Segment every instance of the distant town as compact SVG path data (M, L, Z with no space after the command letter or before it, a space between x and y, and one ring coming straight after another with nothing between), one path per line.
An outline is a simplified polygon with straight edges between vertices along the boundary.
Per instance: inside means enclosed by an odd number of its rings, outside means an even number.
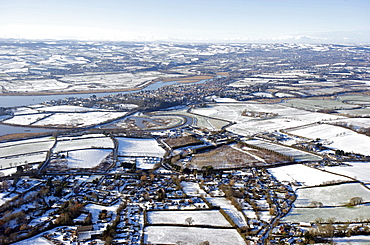
M370 45L302 44L205 44L60 41L41 41L2 39L0 58L0 244L188 244L204 245L223 244L370 244Z

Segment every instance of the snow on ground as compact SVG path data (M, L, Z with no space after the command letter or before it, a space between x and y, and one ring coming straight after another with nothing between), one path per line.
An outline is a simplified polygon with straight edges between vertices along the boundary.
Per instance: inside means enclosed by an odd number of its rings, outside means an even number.
M308 138L313 139L319 138L324 140L323 144L329 148L338 149L342 150L346 152L351 152L358 153L364 155L370 155L370 148L368 147L370 144L370 137L342 127L325 124L316 124L314 125L305 127L289 131L289 133Z
M110 206L105 206L94 204L89 204L85 206L85 209L91 213L92 215L92 222L94 230L104 230L109 223L100 223L98 217L99 217L99 213L103 210L107 210L109 216L111 213L112 217L112 220L114 220L116 215L116 211L118 208L120 204L120 202L119 202L114 205Z
M121 156L138 156L159 157L163 157L166 151L162 148L159 146L158 142L154 139L133 138L117 137L118 145L118 155Z
M233 102L237 102L237 100L230 98L214 98L214 101L220 103Z
M231 201L223 197L211 198L213 197L206 197L207 201L209 201L212 205L216 206L220 206L230 217L235 223L239 228L241 228L245 226L248 226L248 224L245 218L242 213L236 209L234 205L231 204Z
M261 140L247 140L249 141L245 141L245 143L256 146L271 150L280 153L284 155L293 157L295 161L299 162L306 161L319 161L323 158L314 154L299 150L289 147L276 144Z
M114 144L111 138L107 137L101 137L83 138L79 137L73 138L74 137L69 137L67 138L58 138L57 144L53 150L55 152L67 151L80 149L97 148L107 148L112 149L114 148Z
M369 128L370 126L370 118L350 118L346 119L342 119L334 122L338 122L347 123L349 125L353 126L357 128Z
M16 245L50 245L55 244L43 237L37 236L39 237L36 237L28 239L15 243L13 244Z
M206 194L206 192L202 189L200 187L198 183L192 182L188 182L182 181L181 184L183 188L183 190L187 195L192 196L198 196L202 195L205 196Z
M346 184L309 188L304 188L296 190L297 198L294 204L297 207L305 207L310 206L311 202L314 201L321 202L325 206L337 206L344 205L348 203L352 197L362 197L364 202L370 202L370 190L365 187L359 183L346 183Z
M0 158L0 167L3 168L5 168L19 166L34 163L44 162L46 159L47 152L45 151L46 152L32 153L34 154L19 155L12 157Z
M333 243L339 245L363 245L370 244L370 236L363 235L361 236L341 237L334 237L333 239Z
M317 186L333 181L337 182L341 182L352 181L351 179L341 176L322 171L317 169L313 168L300 164L291 165L273 168L269 168L268 171L273 175L281 182L285 181L295 183L299 185L306 186Z
M227 128L228 130L242 135L250 135L262 132L273 132L277 130L300 126L321 121L327 121L345 118L340 116L332 115L321 113L316 113L299 109L289 107L282 104L243 103L226 103L224 104L213 104L207 107L192 109L191 112L202 115L230 121L237 123ZM259 119L242 115L242 111L264 112L277 113L277 116L270 118Z
M83 150L69 151L68 153L68 157L66 158L68 167L71 168L92 168L97 166L113 151L109 149L85 149Z
M126 112L81 112L79 113L56 113L46 118L35 123L34 125L52 127L84 127L96 125L122 117L128 113Z
M144 231L144 244L199 244L206 241L213 245L238 244L246 244L243 239L235 229L218 229L208 228L186 227L160 226L147 226Z
M50 112L78 112L91 111L95 111L99 110L95 108L90 108L78 106L65 105L61 105L59 106L54 106L37 108L37 111Z
M36 152L45 152L49 150L54 144L55 140L50 138L43 138L42 137L43 141L39 140L31 141L33 140L21 141L17 141L4 143L0 143L0 157L5 157L9 156L22 155L31 153Z
M77 242L73 242L73 237L72 232L74 235L76 228L74 227L69 227L66 226L62 227L58 227L44 232L31 238L15 243L12 244L17 245L49 245L56 244L42 236L46 235L60 242L60 244L67 245L77 244L75 243ZM63 238L66 237L66 239Z
M190 216L193 220L192 225L206 225L218 227L232 227L231 225L225 218L218 210L201 210L197 211L157 211L147 212L147 216L149 224L168 224L189 225L185 220Z
M15 167L11 168L3 169L0 170L0 177L4 176L8 176L12 175L12 174L17 172L17 168ZM0 206L2 205L0 200ZM1 164L0 166L2 166Z
M142 169L149 170L154 168L157 163L158 165L161 161L161 158L155 157L137 157L135 158L136 164L136 168L138 169Z
M16 125L30 125L37 121L42 119L52 114L48 114L40 113L41 114L36 114L18 115L14 116L14 117L3 121L3 123L11 124Z
M336 222L353 222L358 221L365 220L369 218L370 209L370 205L359 205L361 206L349 207L345 207L323 208L293 208L291 212L286 216L281 221L294 223L299 222L314 222L321 218L323 221L327 221L330 219L334 218Z
M325 170L335 173L344 175L358 180L364 183L370 183L370 162L345 162L351 166L341 166L325 167Z

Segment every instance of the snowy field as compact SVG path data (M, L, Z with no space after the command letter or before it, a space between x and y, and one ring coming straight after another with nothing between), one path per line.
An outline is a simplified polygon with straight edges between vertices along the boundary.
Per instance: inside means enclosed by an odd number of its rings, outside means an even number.
M42 137L44 138L39 138L28 140L13 141L13 142L0 143L0 157L5 157L9 156L22 155L37 152L46 152L54 145L55 141L53 138Z
M297 198L294 204L297 207L308 207L312 201L321 202L325 206L337 206L344 205L348 203L352 197L362 197L364 202L370 202L370 190L366 188L362 185L358 183L348 183L344 184L329 186L306 188L296 190Z
M284 155L293 157L295 161L299 162L306 161L319 161L323 158L314 154L303 151L288 147L268 142L261 140L247 140L249 141L245 141L245 143L256 146L271 150L280 153Z
M237 123L227 128L228 130L242 135L250 135L262 132L273 132L277 130L300 126L315 122L333 120L346 118L339 116L320 113L315 113L299 109L288 107L281 104L244 103L226 103L224 104L210 104L209 107L192 109L191 112L206 116L214 117L220 119L231 121ZM242 116L242 111L264 112L277 113L278 116L268 119L257 119L252 117Z
M113 151L109 149L84 149L86 150L82 150L70 151L68 153L68 157L66 158L68 167L71 168L92 168L97 166Z
M128 112L82 112L80 113L56 113L44 119L33 124L39 126L54 127L84 127L96 125L125 116Z
M54 244L49 240L43 237L39 236L33 238L27 239L13 244L16 245L50 245Z
M219 206L226 212L239 228L241 228L245 226L248 226L248 224L245 218L242 213L236 209L234 205L231 204L231 201L223 197L211 198L209 197L205 199L215 206Z
M334 181L339 183L340 182L352 181L351 179L312 168L301 164L295 164L291 165L273 168L269 168L268 171L273 175L281 182L285 181L290 182L294 182L303 186L317 186L322 185L329 182Z
M218 210L205 210L201 211L157 211L147 212L147 216L149 224L168 224L185 225L189 224L185 221L189 216L195 221L191 224L194 226L201 225L206 225L218 227L232 227L231 225Z
M370 162L346 162L346 164L352 165L350 166L341 166L325 167L325 171L326 170L330 172L341 174L350 177L367 184L370 184Z
M291 212L286 216L284 217L282 221L291 222L293 223L298 222L314 222L321 218L323 221L327 221L330 219L334 218L336 222L353 222L358 221L365 220L369 219L370 207L369 205L359 205L361 206L349 207L322 208L293 208Z
M208 228L186 227L160 226L150 226L145 228L144 233L144 244L199 244L206 241L213 245L237 244L240 245L246 243L235 229L218 229Z
M54 149L53 147L53 152L69 151L74 150L80 149L97 148L107 148L112 149L114 148L114 144L111 138L107 137L101 137L83 138L79 137L73 138L74 137L70 137L66 138L58 138L57 144L56 145Z
M370 118L350 118L346 119L342 119L334 122L339 122L348 124L349 125L354 126L356 128L366 128L370 127Z
M18 166L35 163L44 162L46 159L46 155L47 155L46 151L44 152L33 153L31 154L19 155L12 157L0 158L0 167L2 168L6 168ZM1 147L0 149L1 151Z
M44 112L77 112L94 111L98 111L99 109L94 108L90 108L78 106L66 105L59 105L61 106L56 106L40 107L36 109L37 111Z
M314 139L319 138L325 141L322 143L329 148L338 149L342 150L346 152L351 152L358 153L364 155L370 155L370 148L368 147L370 144L370 137L342 127L325 124L314 124L316 125L309 126L288 131L289 133L303 137Z
M165 153L165 150L159 146L157 141L154 139L132 138L118 137L117 136L118 146L118 155L121 156L138 156L159 157L163 157Z
M14 117L3 121L3 123L17 125L30 125L37 121L42 119L52 114L47 114L41 113L39 114L35 114L19 115L15 115Z
M333 240L334 244L341 245L366 245L370 244L370 236L362 235L364 236L360 236L342 237L337 237L333 238Z
M192 196L198 196L202 195L205 196L206 194L206 192L202 189L200 187L198 183L192 182L188 182L182 181L181 184L183 188L183 190L187 195Z

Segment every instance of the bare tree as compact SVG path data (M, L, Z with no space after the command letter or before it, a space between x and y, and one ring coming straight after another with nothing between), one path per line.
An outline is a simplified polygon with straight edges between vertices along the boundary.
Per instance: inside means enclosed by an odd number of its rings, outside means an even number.
M194 221L192 217L189 217L185 219L185 221L189 226L192 225L192 224Z

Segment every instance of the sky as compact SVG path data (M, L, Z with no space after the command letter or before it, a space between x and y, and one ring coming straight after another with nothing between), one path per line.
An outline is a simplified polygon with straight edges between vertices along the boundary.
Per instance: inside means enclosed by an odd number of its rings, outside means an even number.
M55 39L105 40L140 41L168 40L189 41L252 42L265 41L282 42L288 40L313 40L325 42L370 42L370 0L130 0L0 0L0 38Z

